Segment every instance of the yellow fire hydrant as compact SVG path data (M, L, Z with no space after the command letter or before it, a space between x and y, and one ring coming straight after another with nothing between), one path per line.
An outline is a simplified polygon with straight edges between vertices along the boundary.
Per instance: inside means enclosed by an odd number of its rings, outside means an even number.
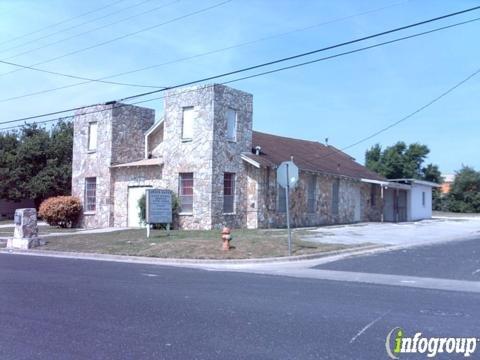
M232 239L231 232L230 228L226 227L224 227L222 231L222 239L223 243L222 250L225 251L229 251L230 249L230 240Z

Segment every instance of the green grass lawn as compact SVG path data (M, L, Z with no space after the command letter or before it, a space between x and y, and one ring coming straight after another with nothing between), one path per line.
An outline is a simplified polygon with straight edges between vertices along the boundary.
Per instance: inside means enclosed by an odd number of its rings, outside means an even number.
M161 230L152 230L150 239L146 237L146 230L131 229L106 233L86 234L78 233L70 235L47 237L48 244L37 249L49 250L112 254L168 258L219 259L234 259L288 256L287 230L233 230L233 239L231 243L232 249L227 252L221 251L222 245L220 230L204 231L185 231L179 230L171 231L170 236ZM303 241L301 239L301 231L293 231L293 240L292 255L308 254L350 248L354 246L341 244L325 244Z

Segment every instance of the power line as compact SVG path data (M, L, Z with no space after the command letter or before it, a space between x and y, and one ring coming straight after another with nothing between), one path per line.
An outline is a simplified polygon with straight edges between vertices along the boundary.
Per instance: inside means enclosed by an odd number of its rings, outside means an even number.
M12 42L17 40L34 34L65 23L69 22L78 18L83 17L88 15L102 10L108 8L117 4L126 1L124 0L117 0L106 4L106 5L84 13L78 15L61 21L44 27L28 33L25 33L21 35L14 37L2 42L0 42L0 46L1 45Z
M353 147L371 139L372 138L390 129L411 118L422 111L431 106L449 94L480 73L480 68L475 71L462 80L427 103L419 108L400 119L377 131L341 149L343 151Z
M175 88L191 85L200 82L209 81L214 79L252 70L263 67L311 55L321 52L334 49L340 47L371 39L396 32L436 21L468 12L480 9L480 5L476 7L454 13L449 14L427 20L404 26L356 39L333 45L307 52L275 60L252 66L205 78L200 80L192 81L158 90L143 93L122 98L118 101L123 101L138 97L144 96ZM466 22L457 24L460 25L466 23Z
M389 5L364 11L363 12L350 15L330 20L285 32L279 33L256 39L201 53L186 57L176 59L159 64L144 67L118 73L96 79L92 79L76 83L39 91L29 93L8 98L0 99L0 103L23 98L47 93L83 85L96 81L100 81L112 78L135 73L160 67L209 55L265 41L307 30L345 20L359 16L381 11L407 2L407 1L393 3ZM129 84L116 82L115 85L135 86L142 87L138 84ZM158 88L163 88L158 86L143 85L143 87ZM68 74L63 74L68 77Z
M162 89L166 87L139 84L125 83L120 82L108 81L104 80L87 78L74 75L68 74L36 68L31 66L27 66L15 63L0 60L0 63L7 65L13 66L38 72L70 78L82 80L85 80L89 82L96 82L116 85L120 85L134 87L153 88L158 89Z
M430 22L437 21L446 17L452 16L459 13L454 13L404 26L356 39L300 54L295 55L261 64L256 65L241 69L232 71L218 75L208 77L168 87L164 89L157 90L130 96L118 100L116 101L120 102L161 92L211 80L267 66L317 53L332 49L388 34ZM84 106L52 112L40 115L31 116L18 119L0 122L2 124L29 120L78 110L83 108ZM455 26L463 25L468 22L476 21L476 19L447 26L414 35L407 36L405 39L430 33L434 31L438 31ZM317 59L303 64L297 64L281 69L272 70L264 73L249 76L241 79L250 78L295 67L302 66L312 62L321 61ZM404 40L402 38L396 41ZM387 43L394 42L392 41L386 42ZM459 12L460 13L466 12L465 11Z
M439 101L443 98L448 95L461 86L480 73L480 67L478 69L445 91L422 106L413 111L407 115L398 120L363 138L351 144L340 149L342 152L369 140L411 118L434 104ZM49 122L63 120L74 117L73 116L65 117L64 118L52 119L36 122L36 124ZM318 159L326 158L338 153L338 150L334 149L329 153L323 155ZM6 130L15 128L19 127L18 125L9 128L1 129Z
M89 78L68 74L36 68L32 66L27 66L20 64L7 61L5 60L12 58L22 55L31 51L28 51L23 53L1 60L0 61L3 64L30 70L49 74L64 77L87 81L90 82L97 82L116 85L135 87L146 88L150 88L161 89L166 87L141 84L120 82L111 81L107 81L102 79L95 79ZM95 30L133 18L168 6L178 2L181 0L175 0L168 3L149 10L136 15L130 16L121 20L83 33L68 38L66 39L70 39L83 34L91 32ZM135 5L136 6L153 0L147 0ZM39 49L51 45L50 44L36 49ZM134 6L130 6L130 7L121 10L125 10ZM58 41L57 43L62 41Z
M1 73L0 76L2 76L14 73L20 71L25 68L32 68L36 66L54 61L63 58L70 56L89 50L109 44L113 42L127 38L138 34L144 32L152 30L159 27L205 12L221 6L234 0L226 0L215 4L211 6L205 7L200 9L180 16L167 21L143 28L139 30L122 35L90 46L72 51L68 53L51 58L31 65L26 66L22 65L21 67L6 73Z
M58 34L64 33L66 32L102 19L107 18L111 16L142 5L153 0L143 0L143 1L117 10L89 20L83 22L78 24L49 33L40 37L35 38L8 48L0 49L0 53L2 53L22 47L26 45L40 41Z
M243 80L245 80L274 73L304 66L319 62L355 53L390 44L409 39L421 36L440 31L474 22L479 21L480 17L449 25L414 34L394 39L376 44L332 55L320 58L275 69L247 76L224 82L223 84L227 84Z
M266 75L303 66L351 54L389 44L413 38L454 27L480 20L480 17L462 22L441 27L391 40L376 44L332 55L313 60L259 73L223 82L222 85L230 84L231 83ZM189 89L178 93L168 94L163 96L135 102L123 104L117 104L117 107L120 107L139 104L161 99L172 96L176 96L186 92L196 91L194 89ZM59 113L80 110L85 108L85 106L75 108L60 112L56 112L42 115L2 122L0 124L2 124L29 120L33 118L55 115ZM57 118L36 122L37 123L45 123L73 117L72 115L61 118ZM84 115L105 111L104 109L100 110L87 111L81 115ZM0 130L6 130L24 126L22 125L19 125L1 129ZM462 84L467 81L476 74L476 73L463 81ZM171 87L167 89L172 89L175 87ZM453 89L448 92L454 91Z
M413 117L424 110L428 108L445 97L480 73L480 67L478 69L464 78L453 86L448 89L422 106L411 112L407 115L392 123L376 131L369 135L362 138L347 146L340 148L340 151L343 152L349 149L367 141L381 134ZM339 152L335 149L330 152L318 157L317 159L327 158Z
M152 13L166 7L179 2L181 0L176 0L147 10L137 14L131 15L115 21L82 32L42 45L35 48L23 51L11 56L1 59L4 60L8 60L37 51L75 38L109 27L132 19L146 14ZM127 8L122 9L118 11L114 12L115 13L134 7L138 6L144 3L152 1L153 0L147 0L137 4L133 5ZM29 43L38 41L41 38L30 41ZM0 51L2 53L12 49L12 48ZM65 29L59 32L67 31ZM71 27L74 28L81 25ZM50 37L46 36L42 38ZM26 43L20 46L28 44ZM111 15L112 13L108 14Z

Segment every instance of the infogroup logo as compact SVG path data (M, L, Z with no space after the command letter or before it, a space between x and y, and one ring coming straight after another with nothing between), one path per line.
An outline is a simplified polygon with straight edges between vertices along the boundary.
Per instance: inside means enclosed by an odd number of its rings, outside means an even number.
M458 338L452 337L448 338L444 337L422 337L422 332L416 332L413 337L406 337L403 329L399 327L395 327L387 334L385 345L388 356L392 359L399 359L401 354L410 354L414 353L421 354L425 354L427 358L432 358L441 353L456 354L463 355L463 357L470 357L476 350L477 344L480 340L475 337L465 338Z

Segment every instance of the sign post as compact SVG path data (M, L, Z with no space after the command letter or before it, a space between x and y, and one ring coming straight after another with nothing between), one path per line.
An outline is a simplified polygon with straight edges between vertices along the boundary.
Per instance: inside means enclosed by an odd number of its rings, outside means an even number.
M289 197L290 187L295 188L297 184L299 175L298 167L293 163L293 157L291 161L285 161L281 163L277 170L277 180L278 184L285 188L286 204L286 220L288 232L288 255L291 256L292 241L291 237L290 218L290 210Z
M167 224L167 235L170 235L170 225L172 221L172 194L170 190L158 189L146 189L146 213L147 233L147 237L150 237L150 228L151 224Z

